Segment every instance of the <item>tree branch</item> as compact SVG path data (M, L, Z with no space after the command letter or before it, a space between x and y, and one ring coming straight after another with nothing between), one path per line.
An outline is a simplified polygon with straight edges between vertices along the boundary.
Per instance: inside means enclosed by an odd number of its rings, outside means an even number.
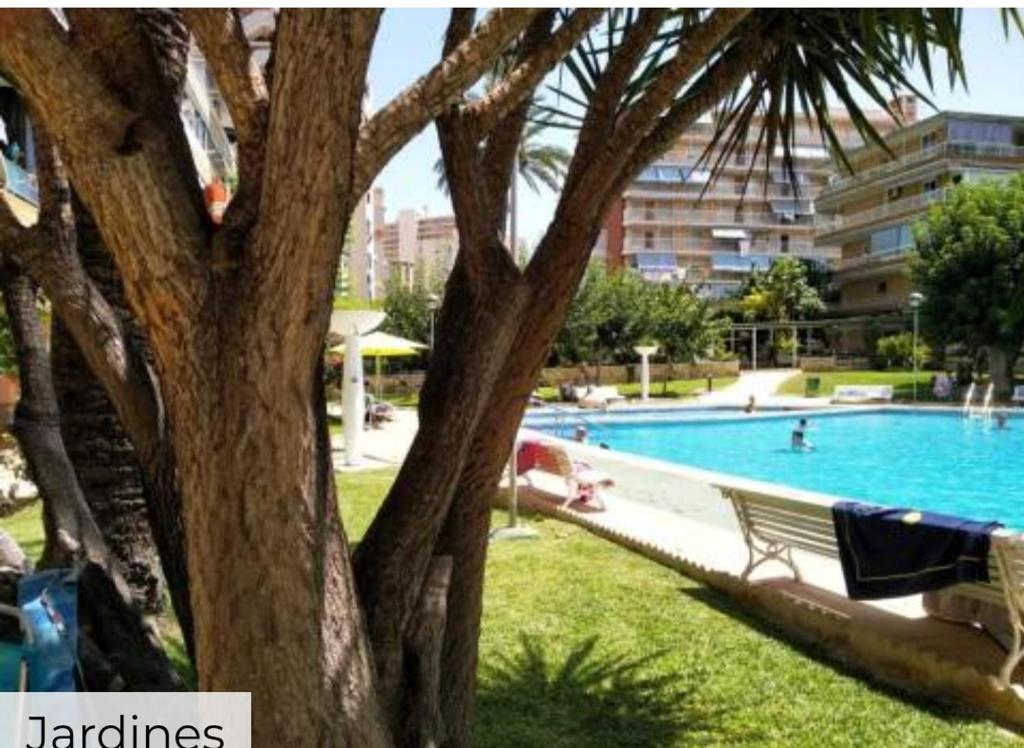
M743 45L715 63L694 89L673 104L649 134L637 147L631 157L624 165L613 190L616 194L645 167L669 149L683 132L739 85L752 70L759 59L768 53L768 42L756 43L745 41Z
M483 75L509 43L521 33L540 10L536 9L498 9L491 11L475 30L447 54L441 62L372 116L360 130L354 190L360 195L368 189L374 177L401 148Z
M607 147L611 153L630 142L636 142L636 132L646 133L650 131L663 111L671 105L679 90L701 66L705 65L713 52L725 38L750 12L750 8L724 8L713 11L704 21L689 30L679 42L677 53L650 85L640 99L630 106L617 124L612 138Z
M466 105L464 111L475 137L481 139L489 134L493 128L522 103L531 97L536 88L547 74L567 55L589 29L595 25L605 13L603 9L585 8L574 10L572 14L555 32L545 44L537 46L529 55L521 56L513 69L509 72L483 97Z
M621 187L621 177L638 147L658 124L663 112L672 105L679 88L702 66L730 32L749 13L749 9L726 8L713 11L709 17L686 33L672 61L664 67L642 96L619 119L612 136L605 141L592 143L586 152L578 144L570 169L571 180L567 180L552 222L578 226L580 231L589 231L590 227L598 224L610 201ZM527 279L533 282L543 279L572 259L558 257L562 252L560 242L541 241L526 271Z
M196 260L205 246L209 222L194 175L189 178L165 117L156 122L147 115L166 109L142 94L135 95L139 109L118 99L120 67L102 63L71 44L70 38L48 11L1 11L0 16L0 66L16 86L40 124L50 134L60 150L79 195L96 220L126 282L132 307L152 336L176 335L169 346L158 346L176 352L175 359L161 362L172 373L188 359L186 342L174 332L182 329L181 320L191 318L203 288L204 270ZM124 16L95 18L108 31L122 27ZM157 83L139 81L130 91L151 91ZM110 56L124 52L129 46L108 49ZM103 72L113 70L114 79L106 80Z
M367 66L379 23L379 10L327 9L285 9L280 13L275 36L273 86L269 116L260 213L243 271L259 292L252 300L260 309L279 317L282 325L288 328L288 350L302 351L311 365L326 332L328 300L346 228L359 193L352 190L352 169L361 118ZM297 293L307 301L295 304ZM291 310L293 317L285 318L283 310Z
M614 128L616 116L624 93L637 67L661 28L668 13L667 9L645 8L640 10L636 21L625 34L621 42L612 54L605 69L601 75L580 129L577 149L588 153L593 147L593 143L607 140Z

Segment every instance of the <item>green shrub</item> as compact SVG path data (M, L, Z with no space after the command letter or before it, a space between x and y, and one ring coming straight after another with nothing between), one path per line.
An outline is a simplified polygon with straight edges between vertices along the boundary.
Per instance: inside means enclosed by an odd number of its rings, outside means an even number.
M876 343L876 357L878 365L884 369L904 369L913 367L915 358L920 369L931 356L931 351L928 345L920 341L918 343L915 357L913 347L913 335L909 333L900 333L879 338Z

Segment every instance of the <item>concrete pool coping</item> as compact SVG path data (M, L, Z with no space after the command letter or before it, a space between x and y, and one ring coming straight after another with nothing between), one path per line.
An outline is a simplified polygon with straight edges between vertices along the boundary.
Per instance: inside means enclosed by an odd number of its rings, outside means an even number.
M1017 730L1024 730L1024 688L1003 689L996 680L1005 652L986 634L976 628L927 618L919 596L866 603L846 599L844 582L838 561L798 551L794 554L807 582L802 584L761 571L748 583L739 578L747 559L747 550L731 507L715 486L724 486L830 506L839 497L608 450L523 427L519 438L540 438L561 443L572 456L582 459L616 479L616 488L606 496L607 512L586 513L557 506L565 492L564 481L536 475L520 492L524 506L576 524L725 593L796 640L821 648L828 657L853 671L881 680L902 690L967 707ZM856 410L914 410L913 406L858 406ZM954 413L960 408L943 408Z

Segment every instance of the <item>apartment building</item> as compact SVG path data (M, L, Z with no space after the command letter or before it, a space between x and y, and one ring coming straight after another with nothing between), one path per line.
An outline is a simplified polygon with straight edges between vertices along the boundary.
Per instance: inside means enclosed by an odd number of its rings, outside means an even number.
M217 88L201 51L193 40L190 45L187 74L180 112L186 134L200 180L204 187L217 182L227 185L233 184L236 174L235 151L231 121L220 93Z
M748 138L721 166L719 175L714 179L708 166L718 163L717 154L705 157L716 126L709 120L699 122L683 134L666 154L650 165L630 184L608 215L594 252L610 267L632 267L651 281L682 282L694 285L706 296L717 298L736 293L753 268L765 269L779 255L790 255L830 263L839 258L839 246L815 242L816 200L835 168L819 131L808 123L797 126L791 150L794 160L794 175L785 172L781 164L782 148L778 147L769 166L767 155L756 148L757 131L756 122ZM832 112L833 125L842 143L851 148L862 141L845 110ZM879 111L869 114L876 127L885 131L896 124L889 114ZM905 118L914 116L914 102L909 98L900 102Z
M839 247L841 255L835 272L841 295L836 311L844 316L902 311L912 288L908 273L908 256L914 249L913 227L931 205L944 199L950 189L961 183L1004 177L1024 167L1024 118L956 112L941 112L889 134L885 141L891 153L876 145L865 146L847 154L854 171L836 175L818 198L818 230L816 240L821 246Z
M372 193L373 243L375 252L377 293L382 292L389 282L398 282L408 287L418 280L432 285L443 283L447 278L454 264L458 249L458 233L454 216L428 216L423 212L408 208L399 211L394 221L386 222L386 209L383 189L375 188ZM353 265L357 262L353 255Z

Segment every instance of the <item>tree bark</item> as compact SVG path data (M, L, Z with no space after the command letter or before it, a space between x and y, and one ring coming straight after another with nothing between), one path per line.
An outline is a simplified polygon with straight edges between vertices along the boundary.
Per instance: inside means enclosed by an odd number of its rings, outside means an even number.
M150 527L146 490L134 448L104 387L88 366L66 326L55 315L51 329L53 377L61 414L61 431L82 490L109 546L120 562L138 605L146 612L154 613L162 610L164 585L157 548ZM79 205L76 213L78 250L82 266L115 311L137 347L144 351L145 342L125 304L116 271L87 213Z
M991 380L994 386L994 398L998 401L1008 401L1012 395L1014 377L1013 373L1020 349L1020 343L1007 345L989 345L986 350Z

